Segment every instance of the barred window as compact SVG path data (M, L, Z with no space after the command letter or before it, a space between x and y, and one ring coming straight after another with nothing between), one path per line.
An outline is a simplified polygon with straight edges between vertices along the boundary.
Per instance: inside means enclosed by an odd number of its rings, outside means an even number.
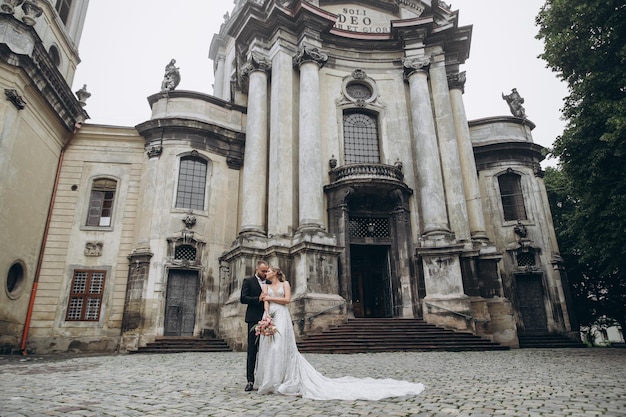
M89 226L94 226L107 227L111 226L115 194L117 186L117 181L110 179L98 179L93 181L89 204L88 215L86 225Z
M193 156L181 158L176 201L176 208L183 208L200 210L204 210L205 190L206 186L207 168L207 163L204 159Z
M174 258L177 260L182 260L195 261L197 252L195 247L188 245L180 245L175 248L175 254Z
M343 119L344 133L344 146L345 160L347 164L356 163L380 163L378 133L377 118L373 115L363 112L346 112Z
M66 321L98 321L100 316L106 271L85 270L75 270L74 272L68 305Z
M527 218L521 184L521 178L519 175L512 173L507 173L498 177L501 198L504 216L504 221L526 220Z

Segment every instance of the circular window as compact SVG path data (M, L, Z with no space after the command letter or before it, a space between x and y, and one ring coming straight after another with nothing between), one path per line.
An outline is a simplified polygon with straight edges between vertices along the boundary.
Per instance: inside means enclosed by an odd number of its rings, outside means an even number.
M49 49L49 55L52 60L54 64L57 68L60 66L61 60L59 51L57 47L53 45L51 45Z
M24 269L21 263L14 263L9 270L7 277L6 284L6 289L8 294L10 298L17 298L21 292L23 286L24 276Z
M351 82L346 87L346 92L352 99L357 100L367 100L371 98L373 94L372 90L369 85L363 83L357 82Z

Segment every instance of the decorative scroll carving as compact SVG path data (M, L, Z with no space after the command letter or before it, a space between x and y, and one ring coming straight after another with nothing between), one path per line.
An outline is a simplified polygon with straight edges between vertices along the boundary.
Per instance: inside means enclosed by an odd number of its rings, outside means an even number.
M464 71L462 72L455 73L447 75L449 89L460 89L463 94L464 92L464 88L466 80L466 72Z
M516 88L513 88L509 95L505 95L502 92L502 99L506 101L509 106L510 110L513 115L517 117L526 118L524 106L523 108L522 104L524 103L524 99L518 93Z
M97 257L102 256L103 246L103 242L97 241L93 242L88 242L85 244L84 255L90 257Z
M407 79L414 73L419 71L428 72L431 62L431 58L426 56L419 57L404 58L402 62L403 64L405 76Z
M22 97L18 94L17 90L13 89L5 89L4 91L6 96L8 100L12 102L18 110L21 110L25 108L26 104Z
M175 66L176 60L172 59L169 64L165 68L165 72L161 87L161 91L170 91L175 90L179 83L181 79L179 71L179 68Z
M256 71L262 71L267 72L271 71L271 60L264 56L260 53L256 51L253 51L250 56L250 59L243 65L242 70L242 75L244 78L248 77L251 72Z
M321 68L326 63L328 59L328 55L320 50L320 49L309 45L305 45L299 49L297 53L293 59L293 63L295 67L300 67L303 63L310 62L316 62Z

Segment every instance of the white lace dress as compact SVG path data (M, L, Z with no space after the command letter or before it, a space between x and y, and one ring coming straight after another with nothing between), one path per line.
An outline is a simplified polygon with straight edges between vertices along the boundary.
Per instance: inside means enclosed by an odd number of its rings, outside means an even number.
M256 364L255 385L259 393L264 394L274 393L288 395L296 395L311 399L324 400L336 399L341 400L377 400L385 398L420 394L424 389L423 384L390 379L356 378L347 376L340 378L328 378L317 372L309 362L298 352L290 314L287 306L275 303L270 303L270 312L279 332L271 337L260 336L258 356ZM268 295L273 296L284 297L284 289L281 285L276 295L268 286Z

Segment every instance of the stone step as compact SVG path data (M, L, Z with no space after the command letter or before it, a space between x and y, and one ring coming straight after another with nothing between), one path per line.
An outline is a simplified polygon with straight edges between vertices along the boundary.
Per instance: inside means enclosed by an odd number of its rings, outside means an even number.
M230 347L222 339L214 338L175 337L158 337L154 342L150 342L134 351L129 351L129 353L170 353L193 352L226 352L231 351Z
M354 353L396 351L458 351L489 350L506 350L510 348L466 332L458 332L432 325L418 319L350 319L344 324L333 327L321 333L307 336L297 345L301 352L318 353Z

